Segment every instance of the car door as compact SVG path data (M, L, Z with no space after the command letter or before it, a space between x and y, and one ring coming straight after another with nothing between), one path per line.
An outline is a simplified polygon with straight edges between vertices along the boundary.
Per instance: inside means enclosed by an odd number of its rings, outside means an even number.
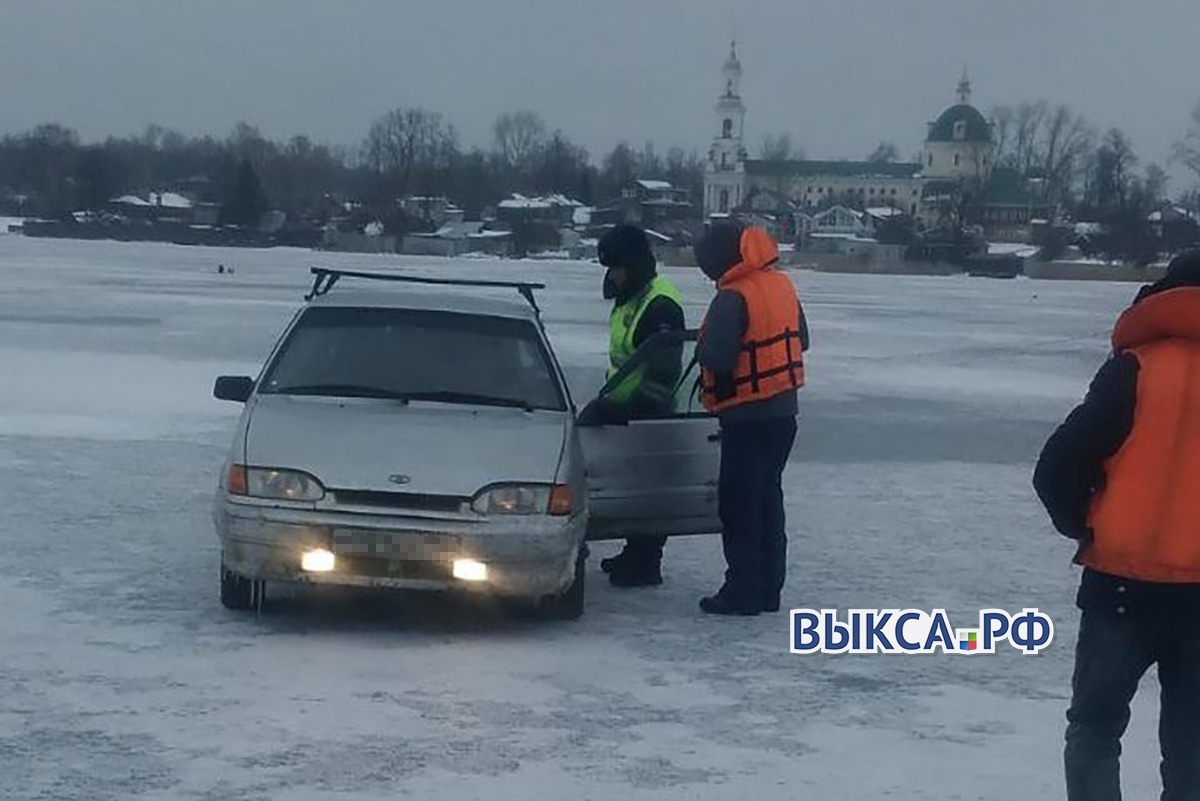
M699 398L699 369L693 357L698 332L690 331L658 334L647 341L618 373L603 386L597 398L604 398L628 375L641 367L651 358L662 358L665 353L678 354L682 370L673 395L673 408L665 415L651 419L634 419L625 424L581 426L578 430L585 463L589 508L588 540L602 540L644 535L676 536L720 532L717 502L720 433L717 419L702 408Z

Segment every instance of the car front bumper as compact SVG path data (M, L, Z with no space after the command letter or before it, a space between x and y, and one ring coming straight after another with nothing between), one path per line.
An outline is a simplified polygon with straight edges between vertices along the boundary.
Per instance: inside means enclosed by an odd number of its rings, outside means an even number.
M218 498L213 518L223 549L224 567L242 576L260 580L419 590L452 590L534 598L562 593L573 582L576 558L586 531L586 515L580 514L573 517L521 516L469 520L352 513L283 507ZM334 570L322 573L305 572L300 565L303 553L315 549L331 550L336 557ZM487 564L486 581L465 581L453 577L453 562L464 558Z

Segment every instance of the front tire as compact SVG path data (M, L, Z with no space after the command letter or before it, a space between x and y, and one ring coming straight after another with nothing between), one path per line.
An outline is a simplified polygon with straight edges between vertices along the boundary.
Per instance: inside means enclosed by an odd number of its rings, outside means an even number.
M587 545L582 545L579 551L576 562L574 579L570 586L560 595L548 597L542 600L539 609L540 615L547 619L574 621L580 619L584 613L585 605L586 563L588 552Z
M264 598L265 588L265 582L247 578L227 569L222 559L220 570L220 600L224 608L235 611L246 611L261 605Z

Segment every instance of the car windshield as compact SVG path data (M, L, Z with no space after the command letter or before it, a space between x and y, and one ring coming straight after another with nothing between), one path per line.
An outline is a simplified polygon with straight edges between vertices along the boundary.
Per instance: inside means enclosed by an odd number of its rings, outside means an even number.
M443 312L361 308L310 308L304 312L282 345L264 377L261 393L374 398L501 406L539 410L565 411L564 397L546 349L534 324L525 320Z

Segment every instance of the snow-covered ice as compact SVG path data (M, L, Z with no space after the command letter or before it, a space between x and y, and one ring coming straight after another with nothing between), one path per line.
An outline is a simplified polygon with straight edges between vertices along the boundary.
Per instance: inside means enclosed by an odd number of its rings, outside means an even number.
M238 409L210 399L211 378L257 367L296 307L313 264L385 265L395 258L45 241L0 237L0 489L0 797L72 799L590 798L653 799L1033 799L1061 797L1060 747L1077 617L1070 546L1052 533L1028 485L1032 464L1043 438L1079 397L1102 358L1112 318L1135 291L1131 285L797 274L815 339L798 442L788 475L792 568L785 603L814 608L943 607L966 626L981 607L1041 607L1057 620L1057 642L1040 656L930 657L792 656L785 615L733 620L702 618L694 604L719 582L723 561L716 538L681 540L668 545L665 586L643 592L610 590L592 564L587 615L576 624L531 624L467 606L447 608L360 596L284 599L263 618L226 613L216 598L217 544L207 515L214 483ZM544 280L547 324L581 398L600 381L605 347L599 268L570 262L423 262L435 273ZM1148 798L1156 789L1155 684L1150 678L1139 696L1126 750L1125 777L1131 795ZM712 291L696 271L675 271L696 324Z

